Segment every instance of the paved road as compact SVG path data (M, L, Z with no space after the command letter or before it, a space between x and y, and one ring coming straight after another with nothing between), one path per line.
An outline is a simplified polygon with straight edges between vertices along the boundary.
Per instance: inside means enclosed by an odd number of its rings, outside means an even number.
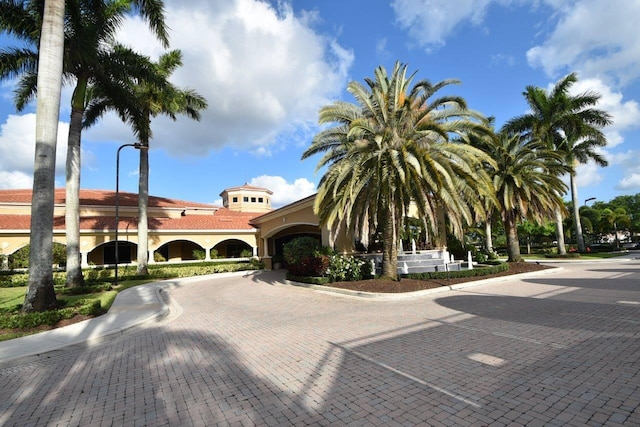
M306 425L440 425L444 426L545 425L640 425L640 260L594 264L565 264L560 272L402 300L386 301L339 296L282 284L277 273L194 282L169 289L171 313L167 318L93 345L78 345L59 351L0 364L0 426L59 426Z

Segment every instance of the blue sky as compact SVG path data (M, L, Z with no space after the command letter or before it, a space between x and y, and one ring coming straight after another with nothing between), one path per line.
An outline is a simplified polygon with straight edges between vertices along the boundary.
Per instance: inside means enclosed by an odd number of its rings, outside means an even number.
M219 193L226 188L247 183L272 189L274 205L283 205L313 193L321 175L315 172L317 158L299 160L317 130L318 108L339 99L353 101L344 89L348 82L371 77L376 66L392 67L396 60L405 63L421 78L436 82L454 77L462 82L443 91L465 97L470 108L495 117L497 126L528 110L522 94L528 84L548 88L571 71L580 73L576 91L595 90L602 95L600 107L612 114L615 124L605 130L610 144L602 151L611 166L603 169L589 163L578 169L579 198L607 201L619 195L640 193L640 106L640 40L637 29L640 0L396 0L388 2L365 0L318 0L266 1L246 0L192 1L165 0L172 47L183 51L184 65L172 78L174 84L195 89L207 98L209 106L199 123L181 117L176 123L163 117L153 120L150 159L150 194L207 203L220 203ZM12 103L14 82L0 82L0 188L31 188L35 125L35 106L17 114ZM83 133L82 189L115 189L116 147L135 141L132 133L114 116L106 116L99 124ZM118 40L154 57L163 52L138 18L125 21ZM125 147L120 158L120 189L135 192L137 188L137 151ZM64 187L64 164L71 89L63 92L59 138L57 184ZM13 42L2 36L0 47Z

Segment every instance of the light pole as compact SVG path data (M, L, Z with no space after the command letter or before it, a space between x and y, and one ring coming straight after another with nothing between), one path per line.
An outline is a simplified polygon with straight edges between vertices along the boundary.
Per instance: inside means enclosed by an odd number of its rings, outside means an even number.
M114 285L118 285L118 264L119 260L118 241L119 217L119 174L120 152L124 147L133 147L138 150L143 149L148 149L148 146L138 143L130 143L121 145L117 150L116 161L116 179L115 202L115 274Z
M588 202L591 201L596 200L596 197L592 197L585 199L584 206L586 207Z

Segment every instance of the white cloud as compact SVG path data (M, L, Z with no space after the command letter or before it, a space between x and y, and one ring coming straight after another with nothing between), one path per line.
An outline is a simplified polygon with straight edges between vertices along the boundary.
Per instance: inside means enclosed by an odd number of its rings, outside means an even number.
M640 191L640 172L634 172L622 179L615 187L616 189L620 190L629 191L633 191L635 192Z
M592 162L588 162L590 163L579 165L576 169L576 183L579 188L585 187L594 186L602 182L603 178L602 172L602 168Z
M605 111L611 115L613 124L604 129L608 140L608 148L611 148L623 142L622 132L640 128L640 107L637 101L633 100L623 100L623 94L614 90L607 84L600 79L592 78L580 79L570 88L573 95L590 91L597 92L601 97L596 107Z
M403 28L408 30L410 36L421 46L430 50L443 46L446 38L452 34L458 27L467 22L476 26L483 23L488 7L493 3L504 5L520 2L516 0L458 0L454 1L442 0L394 0L392 4L398 24Z
M613 187L617 190L627 191L632 192L632 191L639 192L640 190L640 165L637 160L640 156L640 151L636 150L626 150L628 151L611 154L609 156L610 165L623 171L623 178Z
M0 189L23 189L32 188L33 184L33 176L19 171L0 171Z
M215 2L201 0L188 2L166 1L167 23L171 29L171 48L182 50L184 66L175 72L172 81L177 85L194 89L207 99L209 106L203 114L200 124L183 117L174 122L164 117L157 117L152 124L154 146L164 148L174 154L199 155L229 145L243 149L259 147L264 152L270 151L274 144L282 142L282 136L293 132L298 127L317 123L319 107L334 100L346 85L348 71L353 61L353 53L344 49L329 37L316 33L313 28L314 15L309 13L296 17L287 4L278 2L279 10L264 1L248 0L234 0ZM118 37L120 41L156 58L163 51L153 39L140 19L131 19L126 22ZM112 116L104 120L86 135L92 139L131 140L132 134Z
M289 204L308 196L313 195L316 191L316 185L305 178L298 178L292 183L288 183L283 177L277 176L262 175L251 179L249 185L268 189L273 192L272 201L272 206L277 207Z
M577 69L590 76L607 77L613 78L615 82L623 84L640 76L640 40L637 36L637 18L640 14L640 0L614 0L604 1L598 0L554 1L545 0L547 4L556 10L557 22L553 31L543 44L534 47L527 52L527 57L531 66L541 66L549 76L554 76L562 71Z
M9 115L5 123L0 126L0 187L5 188L31 188L33 184L33 172L35 149L35 128L36 114L26 114L24 115ZM56 157L56 177L62 176L62 182L64 182L64 170L65 166L68 129L68 123L60 122L58 126L58 139Z

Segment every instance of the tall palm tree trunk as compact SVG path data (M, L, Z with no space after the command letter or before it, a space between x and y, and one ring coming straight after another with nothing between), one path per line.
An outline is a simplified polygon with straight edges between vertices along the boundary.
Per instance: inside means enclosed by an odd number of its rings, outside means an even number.
M579 204L577 187L575 173L571 173L570 178L571 196L572 200L574 225L575 229L575 234L577 241L578 248L578 252L586 252L586 248L582 228L579 210Z
M82 272L80 246L80 228L79 199L81 176L81 133L84 110L84 101L87 81L80 79L74 91L68 138L68 146L66 162L66 189L65 212L65 223L67 246L66 250L67 258L66 270L67 274L66 286L71 288L82 287L84 283Z
M515 217L515 212L511 211L512 212L506 212L503 219L507 241L507 246L508 262L522 262L522 257L520 253L520 248L518 236L517 231L517 225Z
M556 234L558 254L562 255L566 254L565 240L564 235L563 220L562 213L558 206L555 210Z
M37 82L37 93L36 138L31 219L29 274L27 291L22 310L26 312L53 309L58 306L53 285L52 263L53 259L53 215L55 196L55 161L62 78L62 66L64 42L64 18L65 0L45 0L39 55L39 62Z
M485 248L489 254L493 253L494 251L493 247L492 234L492 217L488 216L485 223Z
M394 280L398 280L397 268L398 264L397 258L398 256L398 237L396 229L396 216L393 208L391 208L384 227L383 236L383 254L382 277L386 279ZM389 206L394 206L391 202Z
M147 214L148 206L149 161L148 154L148 144L146 144L140 149L139 178L138 203L138 236L137 259L137 275L148 275L148 218Z

